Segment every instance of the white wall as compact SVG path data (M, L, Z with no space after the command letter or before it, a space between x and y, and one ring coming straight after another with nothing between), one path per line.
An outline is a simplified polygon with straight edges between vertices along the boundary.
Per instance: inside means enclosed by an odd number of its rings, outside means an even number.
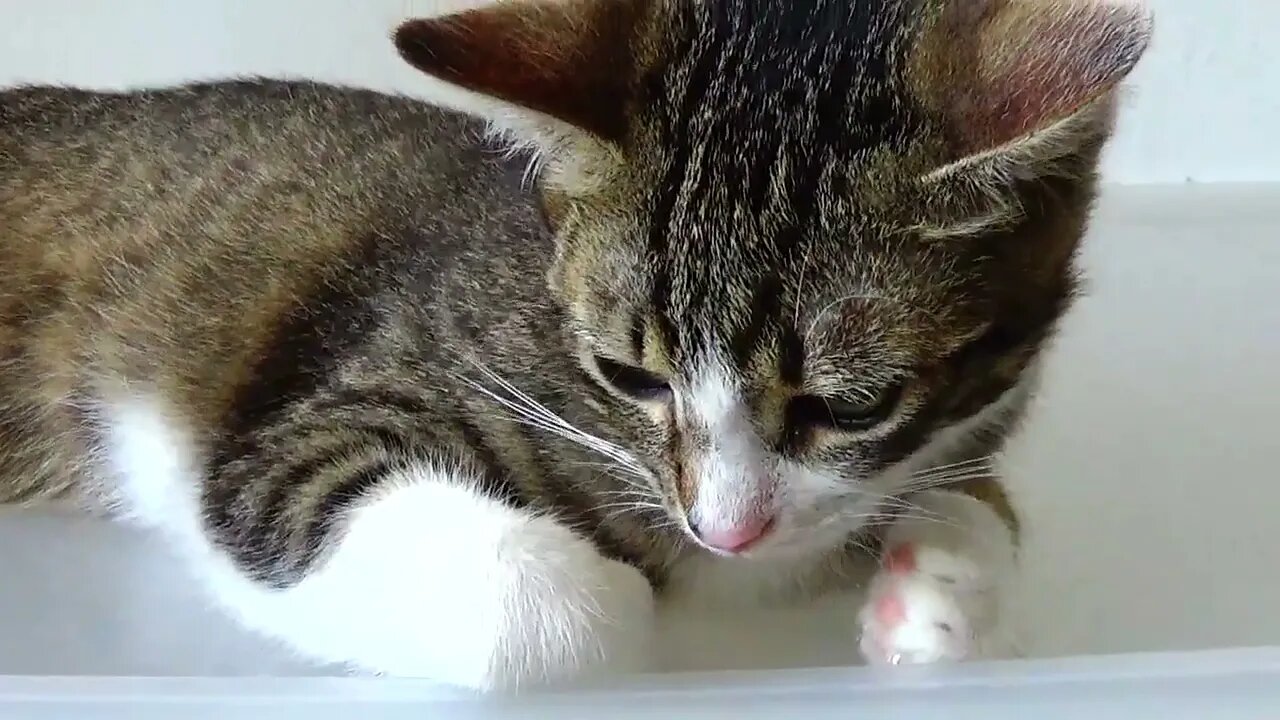
M482 0L86 0L6 0L0 4L0 84L21 81L52 81L102 87L164 83L237 74L292 75L347 82L418 94L430 91L428 83L398 61L386 37L397 19ZM1280 180L1280 141L1271 129L1280 113L1280 7L1276 0L1147 0L1157 15L1157 32L1152 51L1137 71L1127 113L1106 165L1108 180L1121 183L1163 183Z
M1276 119L1280 114L1280 3L1275 0L1146 0L1156 14L1156 32L1151 50L1134 74L1133 95L1106 166L1108 180L1125 183L1208 182L1255 182L1280 180L1280 129Z

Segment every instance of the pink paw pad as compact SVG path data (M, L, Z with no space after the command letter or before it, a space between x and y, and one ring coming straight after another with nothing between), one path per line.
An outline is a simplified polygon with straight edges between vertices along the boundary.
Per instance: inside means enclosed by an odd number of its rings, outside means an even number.
M895 547L884 556L883 565L886 570L893 574L907 574L915 572L917 568L916 552L912 544L908 543Z
M876 602L875 609L876 620L883 625L889 627L896 626L906 620L906 607L901 598L895 593L889 593L882 597Z

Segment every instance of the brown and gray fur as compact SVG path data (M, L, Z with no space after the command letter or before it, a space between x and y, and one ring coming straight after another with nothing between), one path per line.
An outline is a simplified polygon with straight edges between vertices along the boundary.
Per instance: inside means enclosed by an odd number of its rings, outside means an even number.
M342 533L336 518L395 468L425 454L462 465L505 503L555 513L660 586L673 560L691 548L677 522L694 491L682 459L701 440L668 409L630 401L601 380L592 355L644 369L677 387L709 353L730 360L760 439L780 457L842 469L850 487L911 460L939 431L976 416L1024 382L1074 293L1074 258L1095 194L1097 158L1110 130L1112 86L1132 67L1142 43L1098 49L1057 37L1092 74L1020 80L1000 55L1041 57L1025 36L1040 15L1010 3L920 0L600 0L556 6L517 4L405 25L396 40L410 63L484 97L488 114L539 153L540 182L524 183L525 162L484 142L485 123L415 101L315 83L250 80L113 94L34 86L0 93L0 500L22 503L62 494L122 503L103 455L105 409L142 393L158 396L199 449L206 531L246 574L275 587L299 583ZM652 475L651 504L611 511L611 494L633 491L633 482L597 467L605 458L581 444L522 422L477 386L507 397L498 377L577 427L627 450ZM883 426L859 433L836 433L795 415L797 396L866 398L901 383L901 400ZM932 465L983 457L995 451L1022 403L1016 397L962 442L928 459ZM1015 518L996 479L986 474L959 486Z

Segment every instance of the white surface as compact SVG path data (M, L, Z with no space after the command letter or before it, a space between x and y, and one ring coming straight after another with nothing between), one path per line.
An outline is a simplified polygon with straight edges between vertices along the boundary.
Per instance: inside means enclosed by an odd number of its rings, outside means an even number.
M433 718L534 718L538 719L670 717L692 719L733 717L739 720L803 716L807 720L892 717L896 720L1129 720L1153 718L1164 720L1274 720L1280 701L1280 648L1165 655L1148 655L980 665L900 667L887 670L841 669L746 674L734 673L639 679L614 686L581 688L575 691L524 695L513 701L475 701L472 697L414 681L345 679L198 679L0 678L0 717L90 720L210 719L242 718L328 720L375 717L381 720Z
M1280 582L1275 573L1280 488L1272 464L1275 418L1280 415L1280 302L1280 244L1272 208L1280 208L1280 186L1117 190L1109 191L1085 254L1090 293L1069 317L1046 370L1046 387L1034 415L1010 453L1011 483L1027 518L1021 580L1007 598L1026 651L1039 656L1280 644ZM242 633L204 607L200 596L157 543L118 527L86 519L0 514L0 674L231 675L314 672ZM672 668L800 666L849 662L854 648L834 628L849 627L849 619L815 612L772 624L727 617L721 626L671 632L666 640Z
M399 19L484 0L86 0L9 0L0 4L0 85L21 81L61 82L99 87L165 83L235 74L295 75L421 94L434 88L397 58L386 35ZM1280 181L1280 142L1275 141L1271 120L1280 114L1280 43L1276 42L1280 18L1280 4L1272 0L1146 0L1158 19L1152 48L1136 71L1120 132L1104 165L1108 181L1122 183Z

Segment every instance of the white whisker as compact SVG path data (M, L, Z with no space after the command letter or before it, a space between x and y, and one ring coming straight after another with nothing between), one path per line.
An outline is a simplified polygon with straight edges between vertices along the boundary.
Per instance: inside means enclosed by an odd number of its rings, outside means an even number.
M635 489L615 490L603 490L594 492L593 494L605 497L616 496L625 497L627 496L653 499L657 499L657 495L642 488Z
M648 477L639 470L631 465L627 459L619 458L594 444L594 436L568 431L562 426L558 424L549 423L539 417L534 417L511 405L505 398L501 398L481 389L486 394L519 414L515 416L509 415L498 415L502 419L540 429L598 451L615 460L614 468L627 471L641 478Z
M624 501L596 504L592 508L598 511L613 510L606 515L604 519L609 519L626 512L633 512L654 515L665 511L661 505L655 503L643 501L628 500Z
M951 471L981 466L986 467L994 467L995 463L995 455L988 455L982 457L974 458L928 468L913 472L911 475L914 478L930 476Z
M998 479L999 474L989 471L973 471L973 472L920 479L906 483L898 492L905 494L916 493L921 491L955 486L964 483L982 480Z
M501 394L467 377L459 376L459 380L516 415L509 420L528 425L560 437L587 449L592 450L614 461L614 467L642 479L649 478L645 468L629 453L615 444L579 429L492 371L482 365L472 362L474 366L506 394Z

